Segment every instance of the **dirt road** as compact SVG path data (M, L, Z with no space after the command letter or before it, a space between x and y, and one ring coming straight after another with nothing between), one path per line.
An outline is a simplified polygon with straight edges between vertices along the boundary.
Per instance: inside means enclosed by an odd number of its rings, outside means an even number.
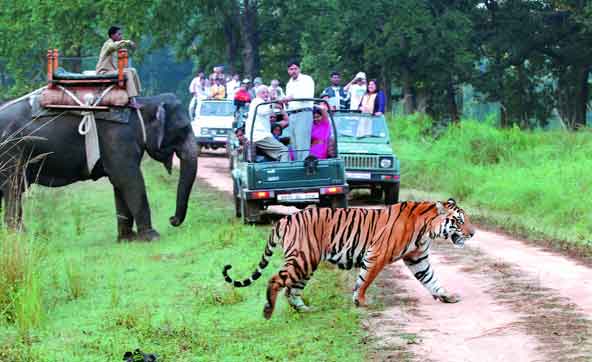
M423 361L446 362L477 361L592 361L592 268L565 257L508 237L479 229L473 239L469 241L464 249L458 249L446 242L436 243L431 258L437 275L447 289L459 293L463 299L458 304L445 304L435 301L402 263L396 263L383 271L368 294L370 303L381 304L380 312L372 309L363 325L368 332L372 347L371 361ZM199 158L198 178L223 191L232 192L232 185L228 170L228 163L222 154L212 153ZM271 212L282 213L294 212L296 208L273 208ZM401 199L415 199L413 194L403 192Z

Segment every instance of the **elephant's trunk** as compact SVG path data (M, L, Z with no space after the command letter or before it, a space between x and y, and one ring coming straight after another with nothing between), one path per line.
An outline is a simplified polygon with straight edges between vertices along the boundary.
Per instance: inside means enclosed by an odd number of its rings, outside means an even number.
M191 133L186 139L181 146L181 148L175 151L177 156L180 160L180 175L178 185L176 207L175 215L170 218L171 225L176 226L180 226L183 222L186 216L188 204L188 200L196 177L197 169L197 149L194 138Z

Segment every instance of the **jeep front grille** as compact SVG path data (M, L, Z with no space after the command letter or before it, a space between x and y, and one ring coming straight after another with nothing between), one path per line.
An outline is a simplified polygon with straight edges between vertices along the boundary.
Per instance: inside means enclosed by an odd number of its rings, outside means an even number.
M340 155L344 160L346 169L374 169L379 168L379 161L378 156L370 156L348 155Z

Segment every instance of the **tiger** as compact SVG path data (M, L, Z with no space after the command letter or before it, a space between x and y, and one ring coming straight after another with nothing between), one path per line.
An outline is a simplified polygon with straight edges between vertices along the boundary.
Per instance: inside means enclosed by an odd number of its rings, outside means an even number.
M361 268L353 289L353 301L356 306L366 307L366 290L386 265L402 259L415 277L430 292L434 299L447 303L455 303L461 300L459 295L450 293L443 288L435 275L429 260L430 247L435 239L449 239L456 247L463 247L466 240L474 237L475 229L466 213L457 204L452 198L444 202L406 201L381 209L349 208L308 208L280 219L273 227L258 267L251 277L238 282L227 275L232 265L225 265L222 274L227 282L238 288L249 286L262 275L262 271L269 263L275 247L280 243L284 253L284 263L279 272L270 278L267 289L267 302L262 313L267 320L272 317L278 293L285 287L288 302L296 311L305 312L312 310L302 300L302 291L322 260L334 264L341 269Z

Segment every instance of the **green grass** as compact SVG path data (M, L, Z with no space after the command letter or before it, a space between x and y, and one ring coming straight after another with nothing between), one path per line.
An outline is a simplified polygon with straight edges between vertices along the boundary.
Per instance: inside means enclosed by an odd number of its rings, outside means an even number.
M34 188L28 197L25 222L28 231L16 244L3 233L3 255L15 262L16 276L10 284L14 290L6 294L5 306L11 305L11 314L1 308L3 295L0 288L0 361L119 361L124 352L139 348L146 352L155 353L164 361L362 361L366 353L359 321L363 315L352 306L347 273L321 267L304 292L305 300L318 309L315 313L301 314L293 312L282 295L273 318L267 322L261 315L265 301L266 281L279 266L281 259L279 251L260 280L249 288L234 289L224 282L221 271L226 263L233 264L232 275L237 278L249 276L258 262L266 241L269 226L247 227L235 220L230 196L199 186L192 196L188 218L180 229L169 226L167 220L174 211L176 177L169 177L159 165L146 161L144 168L155 226L162 236L161 240L153 243L117 243L113 196L110 185L106 181L82 183L59 189ZM8 245L18 249L13 259L6 252Z
M390 120L394 149L401 160L402 178L402 187L435 192L444 197L454 197L481 222L491 224L513 232L519 232L531 238L557 241L564 247L572 247L588 249L592 247L592 159L592 134L589 129L577 132L507 129L499 129L487 124L464 120L459 124L437 133L431 130L429 119L419 116Z

